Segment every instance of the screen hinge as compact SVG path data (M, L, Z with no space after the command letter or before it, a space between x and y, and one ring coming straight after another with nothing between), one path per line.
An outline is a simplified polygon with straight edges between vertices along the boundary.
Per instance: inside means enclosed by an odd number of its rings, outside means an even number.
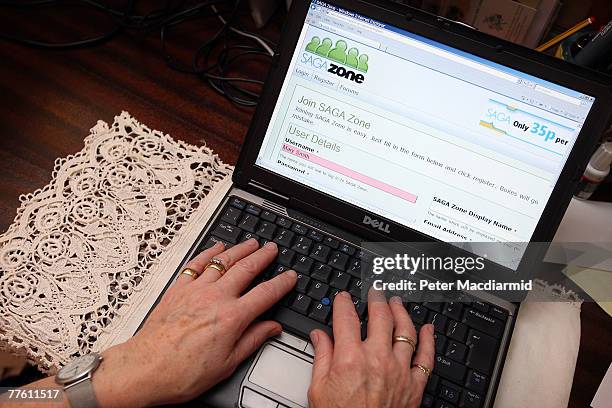
M290 202L289 201L289 197L280 194L257 182L253 181L248 181L248 185L258 191L262 192L262 195L270 195L274 196L277 200L281 200L286 203Z

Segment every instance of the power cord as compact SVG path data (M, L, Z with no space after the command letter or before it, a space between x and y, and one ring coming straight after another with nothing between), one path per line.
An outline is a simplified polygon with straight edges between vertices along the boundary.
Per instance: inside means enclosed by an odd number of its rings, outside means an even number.
M245 59L268 63L274 54L275 43L267 38L249 31L241 27L238 16L240 0L210 0L194 3L187 0L167 0L165 6L145 14L135 14L135 0L127 0L124 10L111 7L101 1L95 0L34 0L28 1L0 0L0 8L36 8L66 5L87 6L107 14L116 25L106 33L79 41L56 43L16 36L0 32L0 39L35 48L54 50L70 50L98 46L115 38L127 30L149 33L158 31L160 36L160 46L161 54L167 66L176 71L197 76L217 92L237 105L253 107L257 105L263 81L240 73L241 67L245 67ZM177 32L184 23L198 19L209 19L216 18L221 24L219 30L197 47L189 64L181 62L171 55L168 44L171 32ZM222 5L230 8L224 12L219 9Z

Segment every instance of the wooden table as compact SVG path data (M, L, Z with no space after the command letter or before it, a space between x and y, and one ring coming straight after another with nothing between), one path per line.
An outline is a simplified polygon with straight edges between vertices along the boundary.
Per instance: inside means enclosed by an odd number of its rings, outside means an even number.
M147 126L167 132L175 138L195 144L208 144L228 163L235 164L252 115L253 109L238 107L216 93L196 77L176 72L166 67L159 53L158 36L127 33L107 44L94 48L67 52L36 50L0 41L0 230L4 231L11 223L19 203L18 196L44 186L50 179L55 159L82 150L84 138L99 119L112 123L114 115L125 109ZM590 303L582 306L582 338L570 403L571 407L587 408L610 362L610 348L604 344L612 344L612 320L597 305ZM176 52L186 60L200 39L220 26L213 18L192 25L173 42ZM46 23L61 35L68 35L82 28L66 13L60 19L52 18ZM11 24L21 24L29 33L44 32L35 21L11 21L5 28L9 33ZM267 68L265 63L253 63L248 67L251 75L264 79ZM279 17L265 33L274 39L279 37ZM102 22L88 27L92 30L105 26ZM0 8L0 19L5 11Z

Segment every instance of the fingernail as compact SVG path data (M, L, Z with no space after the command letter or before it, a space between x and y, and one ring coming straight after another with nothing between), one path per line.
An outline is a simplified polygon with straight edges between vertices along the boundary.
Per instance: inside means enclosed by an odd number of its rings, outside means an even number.
M401 304L403 303L402 299L398 296L393 296L392 298L391 296L390 302L397 303L397 304Z
M255 244L259 245L258 241L255 238L251 238L247 240L247 242L249 245L253 245Z
M263 246L271 248L276 248L277 246L277 244L276 243L272 241L269 241Z
M430 334L434 334L434 331L435 329L433 324L428 324L428 328L427 330L428 330Z
M287 275L293 278L297 278L297 273L293 270L289 270L285 272Z
M274 336L279 335L282 331L282 326L278 325L277 326L273 328L270 332L270 336Z
M350 294L348 292L344 291L340 292L340 295L345 298L350 298Z
M216 243L215 242L215 246L219 246L220 245L223 249L225 246L225 244L223 242L219 241Z
M316 346L319 340L318 335L316 331L317 330L310 332L310 336L311 342L312 342L314 346Z

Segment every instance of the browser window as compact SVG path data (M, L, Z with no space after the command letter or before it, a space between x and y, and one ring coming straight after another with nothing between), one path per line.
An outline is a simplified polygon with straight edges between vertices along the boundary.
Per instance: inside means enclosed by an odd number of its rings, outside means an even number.
M584 121L594 101L593 97L574 91L320 1L312 3L256 162L260 166L436 238L449 242L528 242L531 237Z

